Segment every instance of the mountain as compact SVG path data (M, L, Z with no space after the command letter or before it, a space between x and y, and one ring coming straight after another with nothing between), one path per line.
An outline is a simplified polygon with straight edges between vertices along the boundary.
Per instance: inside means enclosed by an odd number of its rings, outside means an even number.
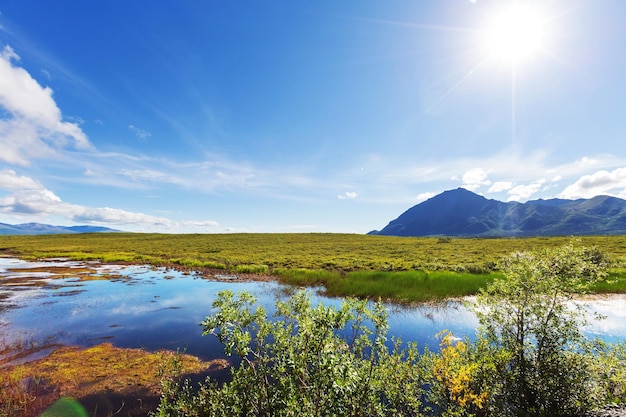
M120 230L112 229L106 227L96 226L81 225L79 226L75 226L65 227L65 229L71 232L78 233L101 233L120 232Z
M482 237L535 236L626 234L626 200L608 196L599 196L589 199L567 200L563 199L533 200L525 203L513 202L505 202L489 199L462 188L444 192L409 209L380 231L373 231L369 234L397 236L449 236Z
M13 225L2 223L0 223L0 235L31 235L54 234L66 234L89 233L97 233L120 232L118 230L97 226L58 226L36 223L29 223Z

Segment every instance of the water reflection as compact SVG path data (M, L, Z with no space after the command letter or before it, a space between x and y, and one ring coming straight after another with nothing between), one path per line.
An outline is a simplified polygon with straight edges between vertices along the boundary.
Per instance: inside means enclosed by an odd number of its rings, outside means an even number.
M211 311L211 305L219 291L226 289L234 291L250 291L271 313L276 299L286 297L294 290L272 282L247 282L210 280L191 274L145 266L106 265L63 261L29 263L14 259L0 258L0 334L5 341L20 340L50 340L62 344L89 346L108 341L119 347L175 350L180 348L205 360L223 357L221 346L214 337L201 337L200 323ZM440 304L426 304L409 308L389 305L390 335L406 341L416 341L420 347L437 348L436 334L446 328L459 337L473 337L478 319L459 301L448 301ZM626 298L594 300L593 308L608 318L588 328L588 332L612 341L626 339ZM339 305L342 300L325 298L313 289L312 303Z

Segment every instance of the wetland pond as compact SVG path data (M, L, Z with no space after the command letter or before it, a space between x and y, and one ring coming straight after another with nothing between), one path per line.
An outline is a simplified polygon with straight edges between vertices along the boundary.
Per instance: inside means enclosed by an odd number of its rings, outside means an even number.
M138 265L112 265L95 262L74 262L60 259L36 262L0 257L0 382L14 374L10 369L25 365L31 369L12 383L33 394L22 416L36 416L62 395L76 397L92 415L106 415L123 412L130 416L147 416L158 404L158 380L151 356L164 354L161 350L184 351L190 371L186 375L196 382L209 375L218 380L228 379L229 372L222 346L214 336L203 336L200 322L212 312L212 304L220 290L249 291L272 315L276 300L284 299L297 290L274 282L247 281L235 276L221 275L203 276L195 273ZM405 342L417 342L419 347L438 351L437 333L447 329L456 336L473 338L478 321L461 301L444 301L407 307L388 304L389 335L399 337ZM626 340L626 296L609 296L589 300L589 308L605 316L604 320L594 323L585 330L590 336L597 336L609 342ZM341 299L324 297L318 289L309 289L312 304L341 305ZM66 365L79 372L69 374ZM42 378L36 369L47 370ZM3 398L0 390L0 415Z
M174 350L180 349L203 360L224 358L221 344L212 336L201 337L202 330L199 323L212 312L212 303L219 291L228 289L234 292L249 291L271 314L276 300L287 297L295 289L273 282L241 281L231 276L219 276L209 279L195 274L147 266L110 265L93 262L77 262L62 260L39 262L28 262L12 258L0 258L0 338L6 343L25 341L88 347L107 342L121 348L139 348L151 351L163 349ZM390 336L401 337L403 341L414 341L433 350L438 348L437 333L445 329L451 331L456 337L473 337L477 324L477 318L458 301L446 301L441 303L402 307L389 304ZM592 323L585 331L592 336L597 336L609 342L626 340L626 296L596 297L588 302L591 309L605 316L604 320ZM312 303L339 305L342 300L325 297L312 289Z
M222 345L212 336L201 337L202 330L199 324L212 310L212 304L218 292L227 289L234 292L249 291L272 315L276 299L287 297L296 289L273 282L242 281L232 276L219 276L209 279L193 274L169 269L132 265L111 265L60 260L40 262L28 262L10 258L0 258L0 332L6 342L34 341L40 344L57 344L90 347L107 341L120 348L139 348L151 351L162 349L175 350L180 349L203 360L223 358ZM411 307L400 307L389 304L390 335L399 336L405 341L416 341L433 349L439 345L435 335L444 328L459 336L471 336L477 323L476 318L457 301ZM340 306L341 299L324 297L311 288L311 302Z

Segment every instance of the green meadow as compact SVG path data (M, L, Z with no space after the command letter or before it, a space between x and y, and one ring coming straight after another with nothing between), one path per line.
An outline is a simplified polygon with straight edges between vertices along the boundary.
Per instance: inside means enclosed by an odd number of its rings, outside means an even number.
M99 260L105 262L124 262L176 267L194 270L219 270L227 273L264 275L297 286L323 286L328 295L392 299L399 302L412 302L471 295L500 275L498 264L503 257L514 252L536 250L561 246L571 241L570 237L509 238L485 239L463 238L407 238L350 234L167 234L112 233L32 236L0 236L0 254L17 256L24 259L69 258L76 260ZM626 236L586 236L577 238L581 245L597 248L611 260L610 278L597 284L594 290L601 293L626 293Z

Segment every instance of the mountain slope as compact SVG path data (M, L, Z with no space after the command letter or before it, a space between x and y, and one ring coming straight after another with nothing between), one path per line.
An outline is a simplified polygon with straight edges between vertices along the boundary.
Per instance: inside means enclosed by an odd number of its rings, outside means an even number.
M598 196L591 199L565 200L561 199L535 200L526 203L510 202L503 202L483 197L460 187L459 189L446 191L409 209L380 231L370 232L373 234L399 236L469 236L486 237L509 236L542 236L600 234L626 234L626 200L607 196Z
M27 223L14 225L2 223L0 223L0 235L31 235L54 234L65 234L88 233L99 233L118 232L118 230L97 226L58 226L36 223Z

